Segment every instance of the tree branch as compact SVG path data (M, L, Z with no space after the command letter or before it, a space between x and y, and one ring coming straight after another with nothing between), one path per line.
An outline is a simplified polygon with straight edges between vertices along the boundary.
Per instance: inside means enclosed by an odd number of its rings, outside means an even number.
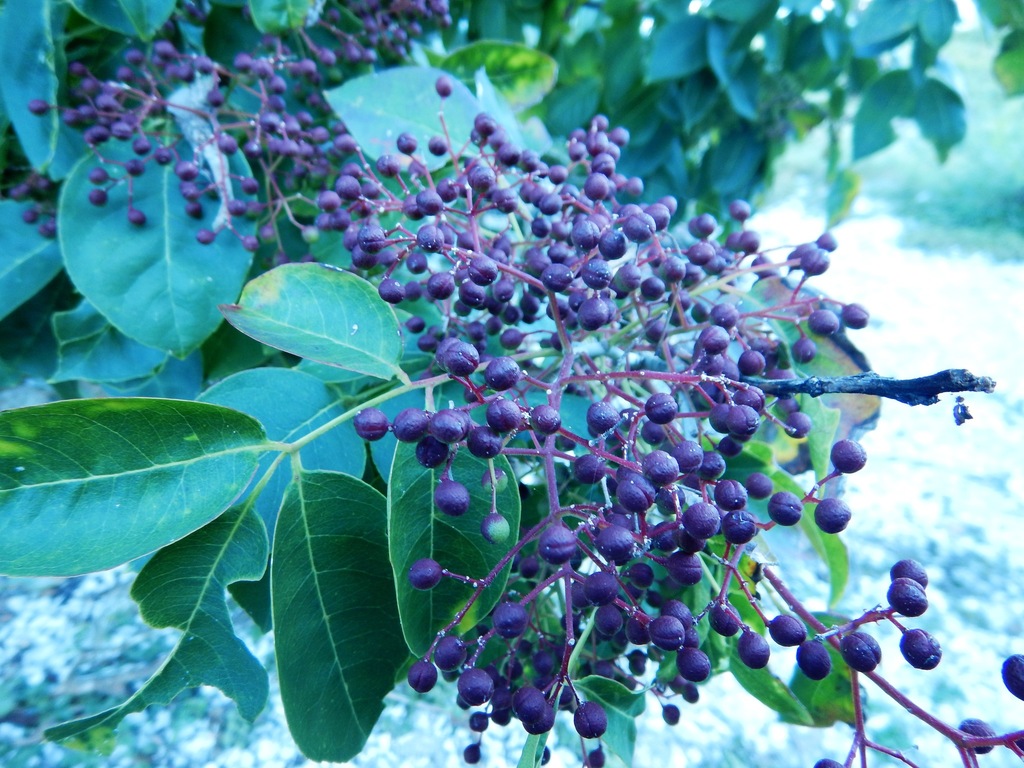
M939 401L938 395L947 392L980 392L991 393L996 387L995 379L985 376L977 376L964 369L949 369L927 376L909 379L899 379L881 376L873 372L837 377L812 377L801 379L766 379L754 377L742 377L744 382L758 387L765 393L784 397L799 394L805 394L815 397L830 393L874 395L894 399L909 405L932 405Z

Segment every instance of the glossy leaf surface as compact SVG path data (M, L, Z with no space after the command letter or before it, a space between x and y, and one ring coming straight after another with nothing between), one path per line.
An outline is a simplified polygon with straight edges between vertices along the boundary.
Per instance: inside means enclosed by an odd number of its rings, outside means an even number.
M326 92L327 101L368 155L374 159L383 154L396 152L395 141L400 133L408 133L417 138L420 147L426 148L430 137L441 133L441 125L437 117L438 111L443 108L445 125L456 146L468 141L476 114L480 111L480 105L466 86L452 76L453 93L442 101L435 91L436 80L447 73L439 69L423 67L400 67L350 79L340 86ZM431 170L443 167L449 160L448 156L437 157L422 151L424 161Z
M119 330L142 343L182 357L199 346L216 329L222 318L216 306L237 299L251 262L251 256L231 233L223 232L208 246L195 241L195 232L202 226L212 226L214 206L207 206L203 220L188 218L172 166L154 167L133 180L132 205L148 218L143 226L132 225L125 216L128 207L125 184L112 188L107 205L99 208L83 203L92 187L87 175L95 163L90 157L77 164L64 185L58 217L61 247L69 274L79 291ZM187 158L189 150L179 147Z
M368 282L354 274L312 263L282 265L252 280L245 286L238 304L221 306L221 310L230 323L244 333L268 345L307 359L382 379L390 379L400 373L399 363L402 352L400 329L393 310L379 296Z
M383 495L361 481L340 473L304 472L293 480L282 506L275 535L271 577L277 662L285 711L292 736L304 754L312 760L348 761L358 754L383 708L383 700L409 656L400 629L386 541L387 503Z
M453 460L451 477L467 486L471 499L470 510L461 517L448 516L436 508L433 495L443 468L426 469L416 460L414 444L398 443L392 467L388 491L388 537L403 631L409 647L415 656L423 656L437 631L450 622L474 590L468 585L447 578L427 593L415 590L408 581L408 568L417 560L428 556L454 572L476 578L486 577L507 551L511 542L489 544L480 533L481 521L492 509L491 488L481 485L481 479L488 470L488 463L461 450ZM510 566L506 565L475 603L463 622L461 631L469 628L490 611L502 594ZM518 531L520 520L520 499L515 482L506 482L497 492L496 509L504 516L513 532ZM512 479L512 470L506 458L493 459L495 470Z
M0 517L6 534L0 540L0 573L15 575L72 575L110 568L156 550L200 528L223 512L247 485L265 442L262 427L247 415L213 405L182 401L110 398L97 400L70 400L0 413Z
M2 200L0 204L0 229L3 233L4 251L0 263L0 319L4 318L44 287L62 268L60 249L55 241L38 236L35 228L25 223L20 216L26 206L9 200Z

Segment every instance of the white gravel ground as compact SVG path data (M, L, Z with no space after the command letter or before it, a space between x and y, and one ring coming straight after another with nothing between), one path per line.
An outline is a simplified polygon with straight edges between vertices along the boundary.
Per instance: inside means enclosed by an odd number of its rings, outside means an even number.
M907 378L959 366L998 380L996 393L967 397L974 419L957 428L951 415L952 397L929 409L886 403L878 428L861 439L870 461L846 486L855 517L844 536L852 558L851 584L839 609L852 614L884 600L888 567L899 558L914 557L929 567L931 609L912 624L930 630L943 644L943 661L934 672L916 672L901 661L896 631L879 631L884 659L879 671L950 723L970 716L988 719L1000 731L1024 727L1024 702L1014 699L1000 684L1000 665L1007 654L1024 652L1024 559L1019 550L1024 537L1024 475L1019 464L1024 422L1024 362L1019 347L1024 334L1024 263L995 262L983 254L913 252L897 247L900 224L862 204L857 215L834 231L841 242L830 271L815 283L836 298L863 302L872 311L872 325L853 336L878 372ZM208 689L125 720L114 755L103 759L40 743L41 730L79 701L84 714L117 702L152 671L176 638L144 627L127 592L134 573L128 567L71 580L0 580L0 765L16 768L69 766L246 768L309 765L290 742L276 689L254 725L243 722L220 692ZM669 730L654 711L642 719L636 766L811 766L820 756L843 760L850 743L849 728L798 729L778 724L771 712L749 697L726 675L705 686L699 704L683 707L683 723ZM469 739L463 714L446 706L455 696L439 691L426 706L410 707L410 696L398 691L357 765L413 767L462 764L457 756ZM956 752L876 691L869 691L871 737L904 750L921 766L957 766ZM817 237L816 224L796 209L776 208L754 219L766 243L799 242ZM515 765L523 738L516 728L491 729L483 742L486 766ZM817 572L801 573L782 571L821 609L827 592ZM981 758L991 768L1020 764L1003 750ZM249 632L256 652L270 661L272 643ZM558 750L550 765L578 765L574 752ZM772 667L787 679L792 661L778 651Z

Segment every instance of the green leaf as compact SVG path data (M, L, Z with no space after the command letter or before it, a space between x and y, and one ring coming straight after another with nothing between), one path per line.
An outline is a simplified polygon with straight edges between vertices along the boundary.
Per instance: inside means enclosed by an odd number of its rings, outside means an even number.
M26 301L0 322L0 359L20 372L15 383L19 382L24 374L45 379L56 369L56 342L52 331L51 322L53 314L63 308L70 299L68 282L59 276L46 287Z
M261 426L249 416L210 404L180 401L109 398L97 400L70 400L0 413L0 516L5 532L0 542L0 574L46 576L73 575L109 568L147 554L202 527L227 509L248 483L266 442Z
M442 133L438 113L442 109L447 130L456 147L469 140L475 116L481 111L480 105L466 86L453 77L453 94L442 100L435 92L436 78L447 74L441 70L428 67L398 67L350 79L338 87L325 92L327 102L342 120L368 157L376 158L383 154L395 152L395 140L400 133L409 133L417 139L421 147L426 147L430 137ZM450 160L447 156L439 157L423 152L423 160L432 171L442 167Z
M779 713L786 722L807 726L815 725L811 715L797 696L776 676L766 668L752 669L744 664L739 658L735 643L730 643L730 652L729 669L742 687L762 704Z
M707 22L704 18L695 15L685 17L657 29L653 35L650 54L646 68L647 81L654 82L669 80L679 80L695 73L707 65L707 47L706 42Z
M264 707L268 694L268 672L234 633L225 597L225 588L234 581L259 579L266 566L269 548L266 530L258 516L237 506L187 537L157 552L142 568L130 591L147 623L156 628L174 627L183 633L172 652L156 673L124 703L104 712L46 730L47 739L69 742L65 746L79 746L112 741L106 736L112 733L124 717L154 704L167 704L184 689L204 685L215 686L236 702L241 715L251 722Z
M481 68L485 69L490 80L516 112L540 102L553 87L557 78L558 65L551 56L527 45L495 40L481 40L456 49L441 61L440 68L452 74L468 85L473 84L476 71Z
M169 18L175 7L175 0L101 0L71 0L72 4L79 13L97 24L130 37L137 37L148 41L157 33Z
M0 256L0 319L4 318L42 289L63 268L59 247L55 241L41 236L20 218L25 206L10 200L0 201L0 229L3 233L3 252Z
M533 734L528 736L524 745L523 750L517 763L517 768L540 768L542 761L546 741L549 734L546 732L542 734Z
M806 444L811 465L816 477L821 478L828 474L830 470L830 452L835 441L841 417L839 409L827 407L819 398L814 398L807 395L798 395L797 399L801 411L811 418L814 427L808 435Z
M872 0L859 16L851 33L851 39L859 57L869 58L896 45L902 38L918 26L919 10L922 0Z
M758 175L766 155L766 146L763 139L749 127L743 125L735 128L724 135L716 146L704 157L715 191L724 198L742 196L742 190L749 189L752 182Z
M553 134L567 134L579 126L588 124L599 106L603 84L601 78L595 75L585 77L566 86L559 85L544 101L545 110L544 121Z
M253 258L230 232L222 232L211 245L200 245L194 235L201 226L211 227L214 213L209 205L202 221L190 218L185 212L172 165L147 169L146 173L133 179L132 205L147 215L147 223L140 227L127 222L127 187L120 183L110 191L108 203L100 209L85 202L91 186L87 176L96 161L85 157L68 176L60 200L58 220L61 247L69 274L79 291L122 333L145 344L183 358L213 333L222 319L216 305L236 300ZM184 144L177 148L184 158L190 155Z
M922 133L935 147L941 160L945 160L950 149L965 138L966 130L966 112L964 102L958 93L941 81L928 77L918 91L915 112L915 119Z
M168 356L163 364L154 374L147 377L120 382L106 382L102 384L103 389L114 396L163 398L167 399L192 400L198 396L202 386L202 354L197 350L183 360Z
M53 319L54 332L58 342L58 370L49 378L50 382L81 380L100 382L121 382L148 376L155 372L167 358L167 354L126 337L111 325L87 300L83 299L75 309L54 314Z
M948 42L952 34L954 26L959 19L959 14L955 0L921 0L919 8L918 27L921 36L926 43L934 48L940 48Z
M636 719L644 712L646 696L643 691L636 693L632 692L619 682L592 674L573 683L586 700L599 702L604 708L608 719L608 728L602 739L604 745L616 755L628 766L633 764L633 756L636 738Z
M430 557L456 573L479 579L486 577L508 551L509 543L490 544L481 536L480 522L492 509L491 489L481 483L489 464L465 451L459 451L451 465L451 477L467 486L471 497L470 512L460 517L447 516L435 508L433 494L443 468L427 469L416 460L414 444L398 443L388 486L388 538L403 631L408 645L415 656L423 656L438 631L448 624L474 591L470 585L447 578L427 593L413 589L407 578L408 568L418 559ZM510 563L497 573L490 586L484 590L460 625L459 631L465 631L489 613L502 594L510 568ZM497 493L494 508L504 516L513 531L519 531L520 501L517 485L509 481ZM494 468L510 479L514 476L506 457L493 459Z
M304 26L308 13L315 4L314 0L248 0L253 22L260 31L266 33L277 33L286 32Z
M838 172L829 187L826 202L828 226L833 227L849 215L853 202L860 190L861 184L861 176L853 170L847 168Z
M32 99L40 99L51 105L57 104L59 87L56 63L62 56L55 43L55 37L62 33L66 11L64 5L50 0L7 0L0 11L0 69L3 73L0 88L7 114L13 124L22 148L33 167L55 179L62 179L83 151L84 143L80 136L60 122L58 110L52 109L40 116L29 113L27 106Z
M399 362L403 350L399 324L393 310L367 281L351 273L313 263L282 265L255 278L245 286L238 304L221 306L221 311L230 323L245 334L268 345L304 358L386 380L401 374Z
M858 160L884 148L894 141L895 135L891 122L894 117L910 115L914 102L914 89L910 73L906 70L894 70L885 73L871 83L867 88L863 96L854 120L853 143L853 159Z
M1010 33L1003 40L1000 51L993 64L994 73L1007 96L1014 96L1024 93L1024 31L1017 30Z
M234 374L206 390L199 399L249 414L263 425L269 440L291 443L344 412L337 397L324 383L313 376L294 369L280 368L258 368ZM362 477L366 457L365 442L357 436L351 422L345 422L302 448L300 454L303 467L308 470L332 470L358 477ZM256 501L255 507L271 532L287 485L292 477L289 462L282 462ZM275 458L269 454L261 460L256 478L260 478Z
M304 755L314 760L347 761L359 754L383 708L383 700L409 656L401 634L388 555L386 529L387 503L383 496L365 483L347 475L325 472L304 472L292 483L282 506L275 535L271 574L276 653L282 699L291 734Z
M726 94L733 109L738 115L752 121L756 121L758 117L758 106L760 91L760 82L761 70L757 63L748 56L734 73L726 85Z
M759 15L765 13L775 13L779 6L778 0L713 0L708 7L708 11L715 17L728 21L742 24L754 19Z

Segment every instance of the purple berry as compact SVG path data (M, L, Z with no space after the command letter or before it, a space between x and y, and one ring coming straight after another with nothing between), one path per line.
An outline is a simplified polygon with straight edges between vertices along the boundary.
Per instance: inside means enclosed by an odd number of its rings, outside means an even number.
M437 669L431 662L424 660L419 660L410 667L407 677L408 682L411 688L421 694L429 692L435 686L438 676Z
M389 432L390 425L387 416L378 408L365 408L355 416L353 423L356 433L362 438L369 441L375 441L380 439Z
M866 453L859 443L852 440L845 439L836 442L832 447L830 456L833 464L838 472L846 474L854 473L863 468L866 463Z
M546 528L541 534L538 540L538 555L547 562L556 565L560 565L569 561L576 552L577 544L576 534L562 523L556 523Z
M773 640L780 645L788 647L799 646L806 640L807 634L805 625L798 619L789 615L781 614L768 622L768 631Z
M574 714L574 725L577 732L582 738L591 739L599 738L605 733L608 723L607 715L603 707L597 702L588 701L581 703Z
M862 631L855 631L843 636L840 642L840 652L845 662L854 670L865 673L873 671L881 660L881 650L877 642L873 637Z
M442 571L441 567L435 560L428 558L423 558L413 563L409 570L408 575L409 580L413 587L419 590L427 590L431 589L439 583L442 576Z
M927 670L934 669L939 663L941 659L941 647L934 637L922 629L912 629L905 632L901 638L900 645L901 652L907 662L916 669ZM1006 668L1004 664L1004 682L1006 678ZM1024 695L1024 686L1020 689ZM1023 694L1018 698L1024 698Z
M814 640L806 640L798 646L796 656L798 667L807 677L813 680L823 680L831 670L831 656L823 644Z
M460 482L448 479L443 479L434 490L434 503L441 512L452 517L462 516L469 510L471 499L468 489Z
M840 499L831 497L822 500L817 505L814 512L815 523L824 533L837 534L846 528L852 516L849 506Z

